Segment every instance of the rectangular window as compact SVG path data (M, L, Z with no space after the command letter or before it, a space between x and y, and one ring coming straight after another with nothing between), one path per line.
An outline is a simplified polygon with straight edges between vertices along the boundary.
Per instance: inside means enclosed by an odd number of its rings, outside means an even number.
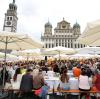
M12 20L12 17L10 17L10 20Z
M76 45L75 43L75 48L77 48Z
M68 48L70 48L70 43L68 43Z
M65 42L65 47L67 47L67 44Z
M64 43L62 43L63 48L64 47Z
M46 47L47 49L47 45L46 43Z
M9 17L7 17L7 20L9 20Z

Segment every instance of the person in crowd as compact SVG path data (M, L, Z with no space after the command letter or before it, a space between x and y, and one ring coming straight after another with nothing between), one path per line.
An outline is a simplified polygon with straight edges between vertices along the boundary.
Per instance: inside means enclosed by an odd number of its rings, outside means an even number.
M49 70L47 71L46 75L49 77L54 77L55 74L52 67L48 67Z
M60 70L57 64L55 63L53 67L53 71L56 73L59 73L60 71Z
M78 90L79 89L79 85L78 78L74 77L71 77L69 80L70 86L70 90ZM78 94L79 96L79 93L71 93L69 94L73 95L77 97ZM79 98L74 98L77 99Z
M100 63L98 64L97 65L97 71L96 69L95 73L93 77L93 81L92 79L93 82L93 86L94 84L93 89L94 90L100 91Z
M21 74L25 74L27 69L28 69L28 65L27 67L23 66L23 65L22 63L21 70Z
M89 76L88 78L86 68L81 68L81 74L78 79L79 79L79 90L82 91L90 91L91 89L89 82ZM90 96L86 94L88 93L81 93L80 98L80 99L84 96L88 97Z
M19 68L17 68L13 77L13 80L16 81L20 78L19 75L21 75L21 69ZM20 80L21 82L21 79Z
M11 77L12 79L15 73L15 70L13 68L11 64L8 64L8 66L6 66L7 70Z
M69 76L67 74L67 69L68 68L64 69L60 77L60 82L57 89L59 90L63 89L61 90L69 90L70 89L69 82Z
M20 88L21 78L22 80L21 68L17 68L15 71L15 73L12 80L11 81L13 89L19 89Z
M7 67L3 67L0 73L1 78L0 76L1 80L1 85L5 85L7 81L9 84L10 82L11 76L10 75L6 68Z
M38 75L36 75L33 79L33 89L37 90L35 92L35 94L40 97L42 98L40 99L46 99L46 95L49 88L47 84L44 79L44 78L42 74L42 69L39 69L39 71Z
M89 76L90 78L93 74L94 75L91 69L87 66L86 69L88 78Z
M65 67L61 67L60 72L61 75L66 68L67 70L67 67L63 66Z
M73 67L73 73L74 77L79 77L81 73L81 67L79 63L76 67Z
M22 78L20 86L20 90L22 91L22 95L23 99L26 97L29 99L33 97L33 91L32 93L33 87L33 78L32 74L33 70L31 69L27 69L26 74L23 75Z
M43 66L42 67L42 71L45 71L47 74L48 69L49 70L47 65Z
M33 87L34 89L38 89L42 87L44 84L44 78L42 74L42 70L40 68L37 74L37 76L36 74L33 78ZM34 74L33 73L33 75L34 75Z
M35 68L34 68L32 73L33 77L33 78L38 75L40 67L39 65L36 65Z

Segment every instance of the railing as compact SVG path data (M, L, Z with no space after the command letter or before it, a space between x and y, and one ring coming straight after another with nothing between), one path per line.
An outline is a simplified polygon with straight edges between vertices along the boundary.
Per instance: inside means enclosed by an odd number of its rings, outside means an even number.
M46 99L69 99L69 94L71 96L70 99L80 99L80 94L84 92L85 91L75 90L59 90L61 91L55 90L49 90L48 95L47 93L48 98ZM23 98L20 97L20 93L21 93L23 92L17 89L0 89L0 99L25 99ZM87 91L86 93L90 94L91 93L94 95L90 97L96 96L95 97L96 99L99 97L95 94L99 93L100 95L100 91ZM73 97L72 93L79 93L77 96L77 98ZM62 95L63 98L62 98L60 97L62 96L58 95L55 93L59 93L58 92L64 95ZM38 98L35 96L34 95L32 99L39 99L39 96ZM32 90L33 93L35 90ZM26 99L31 99L29 98L25 97L27 98Z

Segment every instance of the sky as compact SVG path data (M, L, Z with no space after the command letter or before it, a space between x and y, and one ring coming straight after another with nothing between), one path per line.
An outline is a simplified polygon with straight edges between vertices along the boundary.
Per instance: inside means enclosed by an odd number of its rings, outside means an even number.
M27 34L36 39L40 40L41 34L45 33L44 32L44 27L45 23L49 21L52 25L54 30L54 28L58 25L56 24L64 19L63 18L73 26L76 21L80 24L81 28L81 33L83 32L88 22L94 21L100 19L100 0L15 0L16 4L18 8L17 11L18 19L17 32L19 32ZM4 30L3 29L4 20L5 14L6 13L9 6L9 2L10 3L14 0L0 0L0 31Z

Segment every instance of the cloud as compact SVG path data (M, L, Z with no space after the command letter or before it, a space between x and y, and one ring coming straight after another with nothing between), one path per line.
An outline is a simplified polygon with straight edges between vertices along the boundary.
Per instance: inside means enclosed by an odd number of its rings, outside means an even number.
M100 12L99 14L100 5L99 7L100 1L100 0L16 0L16 4L18 8L17 12L18 14L18 27L17 25L18 32L23 32L33 36L39 39L40 39L41 33L45 32L44 31L44 27L45 23L49 20L54 28L56 27L58 22L62 21L63 17L64 17L66 21L70 22L71 26L77 21L80 25L81 27L81 31L83 31L87 23L88 22L92 22L90 21L96 20L100 18ZM9 3L10 3L14 0L0 0L0 30L4 29L3 28L4 20L4 12L5 14L8 8Z
M18 28L18 32L22 32L27 33L34 37L34 36L38 37L39 37L38 40L40 37L42 30L43 32L42 28L44 27L43 24L41 26L41 23L44 23L42 22L41 21L41 18L38 17L28 16L29 17L21 15L19 16L20 18L18 21L18 26L17 26ZM40 36L38 36L38 35L39 35Z
M16 2L18 6L18 12L20 15L29 16L36 16L37 14L37 7L34 3L33 0L19 0Z

